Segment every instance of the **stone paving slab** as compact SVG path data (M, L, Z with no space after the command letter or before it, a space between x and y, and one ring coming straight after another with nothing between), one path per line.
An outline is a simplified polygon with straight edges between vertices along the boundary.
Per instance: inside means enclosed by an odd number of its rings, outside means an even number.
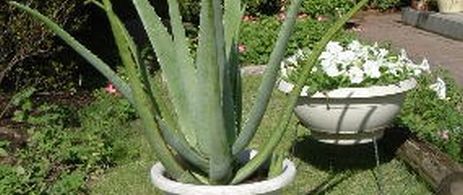
M358 14L355 20L359 24L358 29L361 29L358 33L361 38L362 39L370 41L387 42L391 43L394 49L406 49L410 57L414 60L419 62L426 57L434 67L441 66L448 69L461 86L463 86L463 42L447 38L434 33L426 31L401 23L401 13L394 13L384 14L369 12Z

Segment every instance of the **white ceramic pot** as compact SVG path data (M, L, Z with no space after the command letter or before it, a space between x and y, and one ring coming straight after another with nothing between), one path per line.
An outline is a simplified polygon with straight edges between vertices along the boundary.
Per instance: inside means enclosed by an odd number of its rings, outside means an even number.
M381 86L375 86L364 88L343 88L330 91L326 93L317 93L310 97L307 94L307 89L303 89L294 111L297 116L304 126L310 129L312 137L322 142L326 143L344 145L367 143L382 137L384 129L390 124L399 112L405 97L405 93L416 86L416 82L413 78L401 82L395 85ZM290 92L294 86L290 83L280 80L278 86L279 89L284 92Z
M204 185L198 185L181 183L174 181L169 178L165 177L165 170L161 163L155 164L151 169L151 177L152 183L166 194L171 195L268 195L275 195L280 194L282 188L288 185L293 181L296 174L296 169L294 164L286 158L283 163L283 173L280 175L271 179L257 182L234 185L218 185L214 186ZM241 160L247 161L255 155L255 151L248 152L240 156Z
M438 0L437 2L438 4L439 12L446 13L451 13L462 12L463 10L463 0Z

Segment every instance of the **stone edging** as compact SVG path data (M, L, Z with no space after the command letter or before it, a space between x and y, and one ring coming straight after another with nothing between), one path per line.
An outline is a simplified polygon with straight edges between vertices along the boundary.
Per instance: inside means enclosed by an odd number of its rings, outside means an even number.
M266 66L267 65L252 65L250 66L246 66L241 68L241 75L244 76L251 76L262 75L264 73Z
M463 13L443 13L428 11L420 11L407 7L402 9L402 21L407 24L412 26L436 33L444 36L458 40L463 40Z

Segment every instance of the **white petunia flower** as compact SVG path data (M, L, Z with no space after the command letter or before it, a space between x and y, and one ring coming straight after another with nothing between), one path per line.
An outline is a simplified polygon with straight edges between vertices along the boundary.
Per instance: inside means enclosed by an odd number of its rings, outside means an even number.
M294 55L286 59L287 63L292 64L295 66L298 66L298 57Z
M401 49L400 52L399 56L400 58L404 58L408 59L408 55L405 49Z
M343 51L343 47L341 46L339 42L330 41L327 45L326 47L326 51L332 53L334 53L335 54Z
M302 49L298 49L294 56L299 59L303 59L306 58L306 57L303 50Z
M292 56L284 60L280 63L281 74L282 76L287 78L288 75L292 73L291 72L297 68L298 64L298 58L296 56Z
M383 48L381 48L379 49L378 58L382 59L386 57L389 53L389 51Z
M338 69L336 65L332 65L328 66L322 66L323 71L329 76L332 77L340 76L343 72L342 72Z
M379 70L380 67L378 62L376 61L367 60L363 65L363 68L365 72L366 75L371 78L379 78L381 76L381 72Z
M340 62L338 63L344 64L342 65L347 66L347 64L349 64L356 59L356 53L355 53L352 51L347 50L349 51L340 52L338 55L338 59L336 59Z
M321 53L319 57L320 60L326 59L333 60L336 58L335 54L325 51Z
M433 84L429 86L430 89L436 92L438 99L442 99L440 100L446 99L446 85L444 81L440 78L438 76L436 83Z
M424 58L420 66L420 67L424 72L428 72L429 74L430 70L430 65L427 59L425 58Z
M421 64L415 64L411 62L411 63L406 64L406 67L412 72L414 76L418 76L422 74L424 72L430 72L430 66L428 61L426 60L428 59L424 59Z
M336 64L334 60L334 58L329 58L325 59L321 59L320 64L322 68L327 68L331 66L336 66Z
M389 78L399 79L405 77L412 77L430 71L430 67L429 63L425 58L421 64L415 64L408 56L404 49L401 50L399 55L391 55L389 50L381 47L376 43L373 45L364 45L357 40L353 40L344 48L341 43L333 41L329 42L324 50L319 57L318 62L311 70L312 73L317 72L324 74L325 79L333 79L329 77L337 77L342 76L350 79L351 84L361 84L366 78L382 79L384 74ZM298 50L294 55L285 60L282 64L282 75L285 76L293 71L297 66L301 65L301 59L307 58L310 53L308 50Z
M407 52L406 53L405 49L401 49L399 57L399 62L408 63L413 63L409 58Z
M422 68L420 65L412 63L408 63L410 64L406 64L406 68L407 66L409 70L414 74L411 75L415 76L418 76L422 74L424 70Z
M392 74L396 76L401 72L404 70L401 67L401 65L393 62L386 62L382 65L387 68L387 73Z
M348 72L348 76L351 82L351 83L356 84L361 83L364 79L364 74L362 70L358 67L354 67L356 66L352 67L351 68Z
M357 40L356 40L352 41L352 42L348 44L347 48L352 51L361 51L363 47L363 45Z
M291 72L291 67L286 65L288 64L284 61L282 61L280 65L281 73L282 77L287 78L288 78L288 76Z
M379 47L377 42L375 42L375 44L371 47L369 49L373 56L376 57L379 55Z

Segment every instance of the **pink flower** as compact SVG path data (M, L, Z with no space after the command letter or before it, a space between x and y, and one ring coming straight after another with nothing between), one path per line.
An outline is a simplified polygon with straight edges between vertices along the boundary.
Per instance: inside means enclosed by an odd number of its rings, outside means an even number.
M111 94L117 94L118 92L114 85L111 83L109 83L105 88L104 87L105 91Z
M281 21L285 20L286 18L286 14L282 12L280 12L277 16L278 20Z
M309 16L305 13L302 13L298 14L297 18L300 19L304 19L308 17Z
M238 52L241 53L242 53L246 52L246 48L247 49L245 45L243 44L239 44L238 48Z
M446 141L449 140L449 131L447 130L443 130L445 131L441 131L440 130L439 135L442 139Z
M320 15L316 17L317 21L324 21L328 20L328 17L321 15Z
M256 20L256 17L254 16L248 15L246 15L242 17L242 20L245 22L251 22Z

